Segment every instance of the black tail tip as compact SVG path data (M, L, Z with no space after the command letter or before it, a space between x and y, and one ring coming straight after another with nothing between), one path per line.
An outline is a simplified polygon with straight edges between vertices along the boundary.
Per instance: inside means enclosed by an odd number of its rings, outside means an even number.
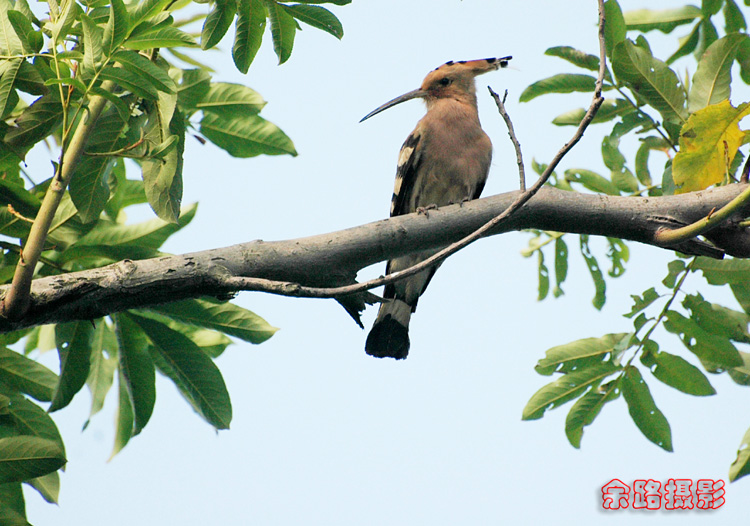
M407 358L410 345L408 330L406 327L399 323L388 314L384 319L375 323L367 338L365 349L367 354L373 356L381 358L390 357L398 360Z

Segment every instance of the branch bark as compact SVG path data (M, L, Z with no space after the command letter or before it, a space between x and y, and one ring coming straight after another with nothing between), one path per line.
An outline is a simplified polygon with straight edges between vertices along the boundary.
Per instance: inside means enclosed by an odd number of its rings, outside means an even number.
M36 325L82 319L93 319L123 310L207 295L226 298L242 290L252 290L297 297L340 297L342 291L328 289L355 283L356 274L360 269L381 261L447 245L469 234L508 208L521 192L510 192L429 212L429 217L418 214L395 217L335 232L305 238L270 242L260 240L218 249L138 261L127 260L98 269L41 278L32 281L30 306L24 317L18 320L0 319L0 333ZM749 187L745 184L734 185L677 196L653 197L621 197L585 194L544 188L505 222L490 232L488 236L528 228L614 237L660 246L657 233L693 223L725 205ZM693 239L668 248L691 254L722 257L724 253L743 258L750 257L750 232L738 223L750 214L750 205L745 205L727 221L705 235L709 242ZM9 286L0 287L0 297L8 294ZM360 298L359 308L365 307Z

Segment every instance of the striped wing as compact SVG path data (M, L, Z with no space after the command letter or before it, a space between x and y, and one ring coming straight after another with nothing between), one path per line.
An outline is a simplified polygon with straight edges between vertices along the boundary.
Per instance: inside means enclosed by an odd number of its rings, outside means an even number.
M421 149L420 144L421 134L418 127L408 136L401 149L399 154L397 170L391 207L391 216L403 215L416 211L409 209L408 203L412 200L410 198L415 189L415 184L421 160Z

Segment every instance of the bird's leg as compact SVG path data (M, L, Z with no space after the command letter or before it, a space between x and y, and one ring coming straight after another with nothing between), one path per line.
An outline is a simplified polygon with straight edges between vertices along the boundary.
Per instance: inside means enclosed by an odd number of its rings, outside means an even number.
M431 204L425 207L417 207L415 211L419 214L424 214L428 219L429 215L429 211L432 210L437 210L438 208L439 207L435 204Z

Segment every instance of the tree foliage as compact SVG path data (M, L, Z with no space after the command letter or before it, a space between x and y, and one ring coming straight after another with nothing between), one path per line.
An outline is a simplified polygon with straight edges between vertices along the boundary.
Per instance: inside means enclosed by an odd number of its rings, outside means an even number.
M605 2L608 68L603 89L609 94L594 122L611 126L601 145L602 161L610 172L603 175L587 168L570 167L551 181L560 189L620 195L664 195L684 193L736 182L745 156L739 150L750 137L739 123L750 111L748 102L730 103L733 64L738 63L741 80L750 82L750 44L744 14L734 1L703 2L702 8L691 6L675 9L622 12L617 0ZM558 375L555 381L541 388L529 401L523 413L523 419L541 418L546 411L572 401L564 428L571 445L580 447L584 427L592 424L606 404L622 397L636 426L652 442L666 450L672 451L671 429L666 417L658 408L647 385L650 377L691 396L708 396L716 394L706 374L727 374L740 386L750 385L750 354L737 348L749 342L750 305L747 286L750 264L745 260L716 260L704 257L689 257L677 253L661 283L633 297L633 309L624 316L633 323L629 332L590 337L549 349L536 368L541 375ZM543 253L548 245L554 246L554 295L559 297L568 271L567 237L557 232L536 232L524 255L538 254L540 300L548 294L550 278ZM523 102L545 94L590 91L594 78L580 73L561 73L530 85L520 97ZM701 275L707 285L730 287L742 311L707 301L702 295L682 292L686 279L699 280ZM670 33L691 26L674 53L663 60L653 55L646 35L651 31ZM594 307L601 309L605 301L606 282L596 257L589 248L588 236L580 235L580 250L595 284ZM558 57L582 70L597 70L599 58L566 45L548 49L546 54ZM703 371L682 357L661 350L653 332L660 326L677 337L702 365ZM623 240L608 238L609 277L615 278L624 272L629 250ZM730 481L747 474L750 458L742 445L730 470ZM698 64L692 77L683 77L670 64L691 54ZM552 120L558 126L578 125L585 110L571 110ZM635 137L639 145L630 160L620 149L620 143ZM651 154L662 157L661 173L651 173L658 161ZM723 33L715 26L723 18Z
M191 222L197 208L181 206L183 155L187 135L212 142L233 156L297 155L292 140L280 129L260 115L266 103L261 95L247 86L213 81L211 68L194 58L195 52L215 47L234 26L232 56L239 71L246 72L258 51L267 22L280 64L289 58L301 22L341 38L344 32L336 16L322 4L346 5L351 0L323 0L292 3L269 0L223 0L212 2L206 15L186 1L148 0L143 2L49 1L44 13L22 1L0 0L0 201L0 234L17 242L3 242L0 281L9 283L27 248L32 219L43 214L43 201L56 185L69 186L53 213L34 276L47 276L158 256L164 241ZM64 408L86 384L92 395L91 417L101 409L108 391L117 383L119 406L113 456L147 425L155 404L155 370L169 378L196 412L216 429L228 429L232 415L230 399L221 374L213 361L231 342L230 336L258 344L271 337L276 330L258 315L222 300L203 298L102 317L0 335L0 519L0 523L25 523L21 483L32 485L49 503L57 500L59 481L57 470L65 466L65 446L49 413ZM53 171L44 181L25 171L23 161L32 148L45 142L60 154ZM28 356L36 349L49 345L57 348L60 360L59 376ZM126 224L127 207L147 202L157 217L137 224ZM7 348L25 338L22 353ZM189 32L202 22L199 36ZM47 412L35 402L50 402ZM89 127L83 141L76 139Z
M234 28L231 52L237 70L247 72L268 29L279 64L289 60L301 22L342 39L343 28L331 9L352 0L216 0L197 16L189 1L149 0L143 2L49 1L43 14L23 0L0 0L0 232L3 236L0 283L10 283L27 263L29 238L41 217L48 216L32 277L54 276L122 261L154 258L170 235L188 226L197 208L181 206L183 155L188 134L213 143L233 156L297 155L291 139L261 114L266 101L248 86L213 81L211 68L194 57L215 46ZM49 413L64 408L86 384L92 396L90 418L101 410L107 393L116 385L118 409L113 456L147 425L154 409L156 371L170 379L197 414L217 429L229 428L233 412L225 383L214 361L235 338L258 344L270 338L276 329L253 313L218 298L203 297L116 313L92 321L88 319L0 334L0 523L26 523L21 483L32 485L48 502L56 502L59 486L58 470L66 464L64 444ZM627 196L658 196L683 193L736 182L744 159L740 149L749 139L740 122L750 111L750 101L730 101L733 71L750 83L750 43L743 11L734 0L720 0L676 9L623 12L616 0L605 2L606 100L592 122L610 129L600 145L606 175L586 167L568 167L549 181L557 189ZM634 296L625 332L598 335L550 348L535 369L542 375L556 378L532 396L523 412L524 419L539 419L548 411L571 402L564 433L574 447L580 447L584 430L609 403L622 397L636 426L648 440L668 451L672 449L671 427L647 386L653 378L684 393L699 397L716 394L707 375L728 374L738 385L750 386L750 354L737 347L750 342L750 262L736 259L720 260L676 254L663 281ZM535 231L524 255L538 260L538 299L562 296L575 243L595 284L594 306L600 310L606 301L606 278L623 275L630 254L626 241L607 237L606 268L584 233L576 243L560 232ZM539 80L520 94L523 102L544 95L594 91L600 57L561 44L546 51L578 69ZM682 292L687 279L730 288L742 310L711 303L701 295ZM46 142L59 156L46 180L25 171L23 162L32 147ZM647 36L654 31L681 35L671 56L659 58L652 53ZM659 326L683 341L688 359L662 350L653 333ZM750 473L749 430L729 475L733 480ZM59 376L30 357L41 348L57 348L60 362ZM148 203L157 218L135 224L125 222L128 206ZM578 126L586 111L574 108L552 119L555 126ZM678 66L692 57L697 62L689 79ZM546 165L534 161L532 167L540 174ZM199 36L190 32L202 22ZM635 151L624 150L634 139Z

